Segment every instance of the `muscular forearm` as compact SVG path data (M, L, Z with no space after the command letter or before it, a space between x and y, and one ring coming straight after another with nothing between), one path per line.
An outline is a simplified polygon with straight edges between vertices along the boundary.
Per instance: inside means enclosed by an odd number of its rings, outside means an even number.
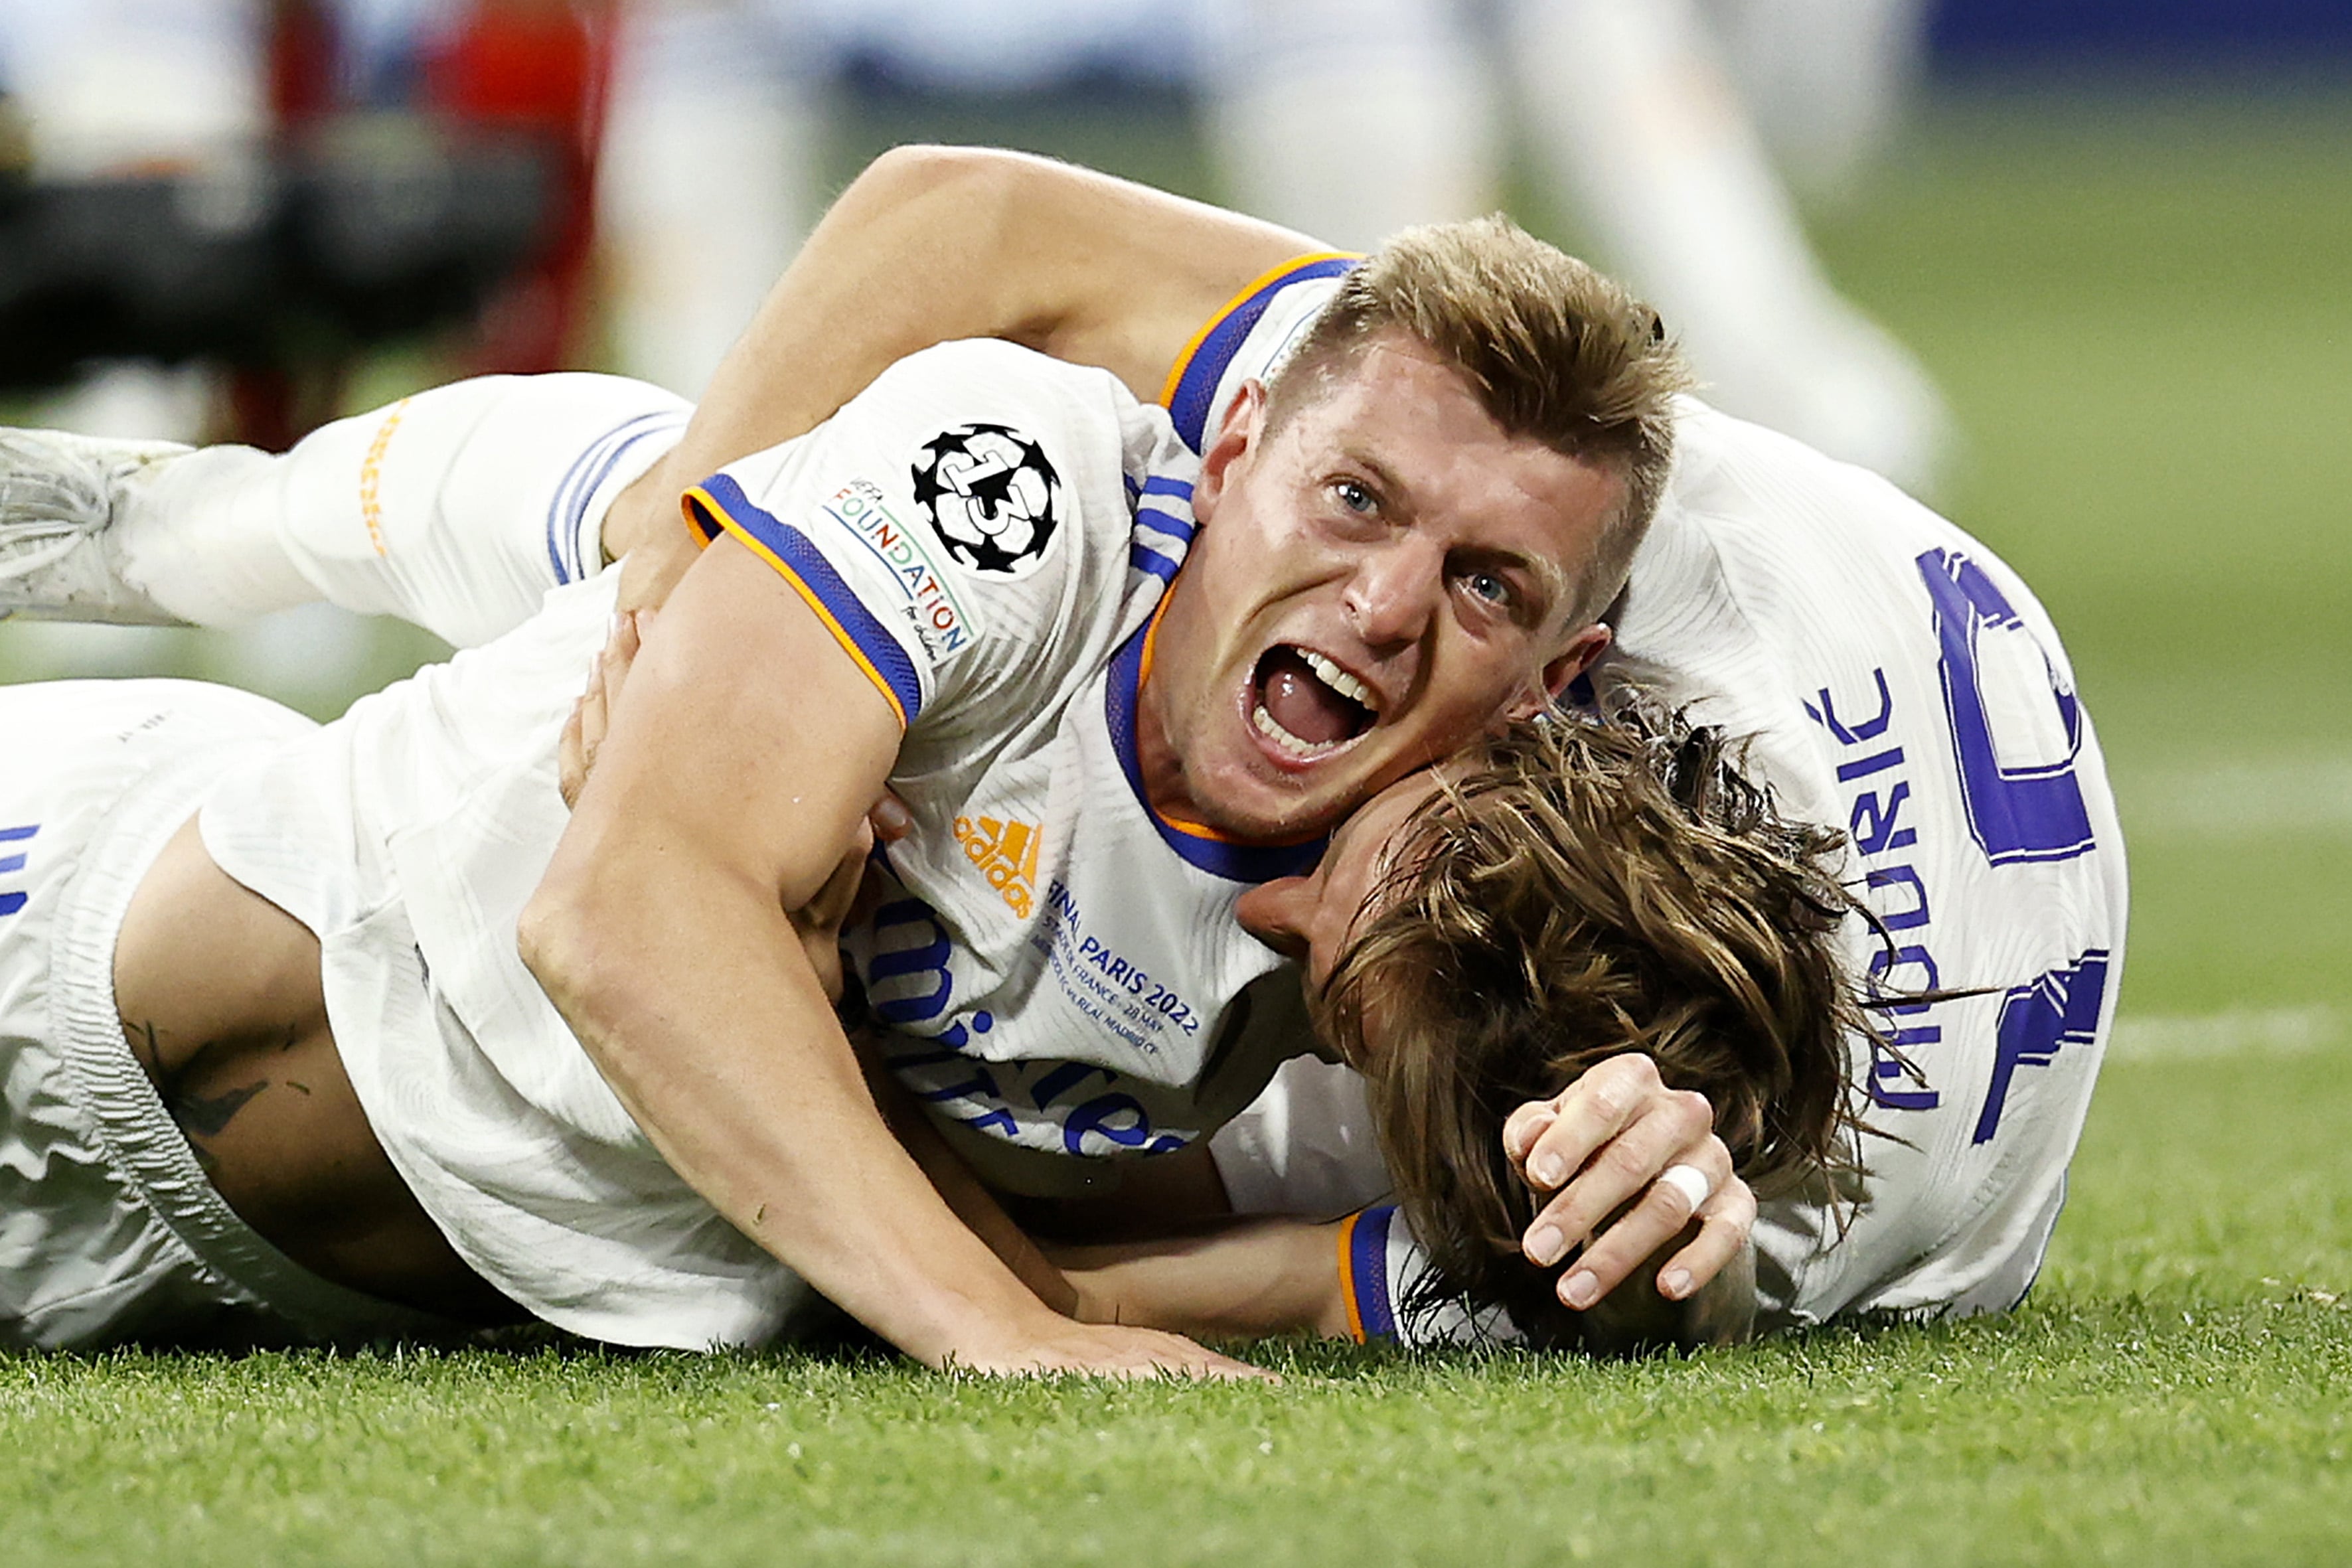
M952 1212L1038 1298L1055 1311L1076 1318L1081 1302L1071 1283L1010 1215L902 1087L862 1050L869 1087L888 1127Z
M1045 1308L950 1209L884 1123L816 979L777 907L675 847L643 863L624 858L585 868L558 863L524 927L525 956L613 1089L667 1163L730 1222L853 1315L919 1360L980 1362ZM661 975L694 977L688 986L653 984Z
M634 669L599 758L519 932L526 962L629 1112L676 1173L739 1228L867 1325L922 1360L979 1360L1003 1342L991 1336L1056 1320L953 1215L886 1127L790 914L817 899L862 831L864 812L898 751L899 727L879 696L803 604L749 551L725 541L701 558ZM743 680L744 670L793 669L792 682Z
M1066 164L990 149L907 147L879 157L833 206L715 375L681 450L691 459L726 461L814 426L898 359L937 342L992 335L1113 372L1144 400L1156 396L1172 358L1207 314L1252 276L1316 246L1307 237Z
M1281 1217L1229 1221L1192 1235L1140 1242L1048 1248L1046 1254L1077 1289L1079 1315L1094 1321L1113 1321L1171 1330L1197 1337L1249 1338L1297 1332L1343 1338L1349 1332L1342 1283L1337 1265L1338 1226Z

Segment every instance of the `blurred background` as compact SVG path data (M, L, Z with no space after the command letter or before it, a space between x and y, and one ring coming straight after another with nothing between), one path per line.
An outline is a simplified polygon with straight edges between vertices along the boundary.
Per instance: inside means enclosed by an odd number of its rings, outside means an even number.
M2352 5L2332 0L0 0L0 371L9 418L111 433L285 444L318 420L475 369L616 368L693 393L829 196L873 153L902 141L988 142L1055 153L1362 245L1399 224L1506 207L1531 227L1627 275L1665 308L1722 404L1883 469L1937 503L2020 567L2055 614L2107 746L2133 846L2136 919L2110 1106L2154 1117L2223 1058L2266 1082L2306 1079L2345 1044L2352 910ZM305 611L238 636L0 625L0 679L169 670L237 680L320 715L437 651L419 634Z

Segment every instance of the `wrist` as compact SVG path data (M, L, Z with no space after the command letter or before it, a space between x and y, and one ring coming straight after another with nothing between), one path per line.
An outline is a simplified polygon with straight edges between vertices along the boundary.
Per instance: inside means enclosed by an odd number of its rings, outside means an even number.
M1016 1287L1009 1291L950 1289L909 1311L901 1331L887 1335L908 1355L937 1369L951 1366L992 1369L1021 1364L1024 1351L1050 1338L1056 1329L1066 1327L1070 1320L1054 1311L1025 1289Z

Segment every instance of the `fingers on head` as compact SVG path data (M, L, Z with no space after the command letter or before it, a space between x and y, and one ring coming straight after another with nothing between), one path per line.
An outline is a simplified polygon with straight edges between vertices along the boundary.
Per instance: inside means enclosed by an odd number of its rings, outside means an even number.
M1553 1101L1554 1117L1529 1154L1550 1153L1566 1162L1571 1171L1604 1142L1649 1115L1665 1093L1654 1062L1642 1053L1625 1053L1602 1060L1566 1088Z
M1708 1131L1695 1144L1677 1152L1665 1172L1683 1170L1695 1173L1704 1190L1696 1193L1686 1189L1696 1184L1687 1176L1668 1180L1664 1171L1654 1186L1653 1196L1661 1193L1671 1194L1687 1216L1706 1210L1728 1188L1738 1184L1728 1150L1719 1139Z
M1683 1089L1667 1092L1662 1103L1661 1113L1670 1118L1687 1138L1695 1139L1710 1136L1713 1128L1714 1107L1706 1095L1696 1090Z
M1524 1163L1538 1139L1552 1125L1557 1114L1556 1101L1538 1101L1522 1104L1512 1111L1507 1119L1503 1131L1504 1146L1507 1155L1516 1162Z

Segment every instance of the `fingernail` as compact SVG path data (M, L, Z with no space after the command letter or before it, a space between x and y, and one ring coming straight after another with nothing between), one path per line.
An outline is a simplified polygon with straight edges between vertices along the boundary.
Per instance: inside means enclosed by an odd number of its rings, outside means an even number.
M1597 1279L1589 1271L1580 1269L1571 1273L1564 1279L1560 1288L1560 1298L1570 1309L1580 1310L1589 1308L1599 1298L1600 1292Z
M1524 1248L1527 1257L1538 1267L1549 1267L1557 1262L1566 1249L1565 1237L1558 1226L1544 1223L1533 1228L1525 1238Z
M1688 1295L1692 1287L1692 1278L1688 1270L1678 1268L1668 1271L1660 1280L1659 1285L1662 1295L1672 1300L1680 1300Z
M1564 1163L1559 1155L1548 1152L1538 1156L1530 1163L1530 1173L1538 1183L1547 1187L1556 1187L1561 1184L1567 1174Z

